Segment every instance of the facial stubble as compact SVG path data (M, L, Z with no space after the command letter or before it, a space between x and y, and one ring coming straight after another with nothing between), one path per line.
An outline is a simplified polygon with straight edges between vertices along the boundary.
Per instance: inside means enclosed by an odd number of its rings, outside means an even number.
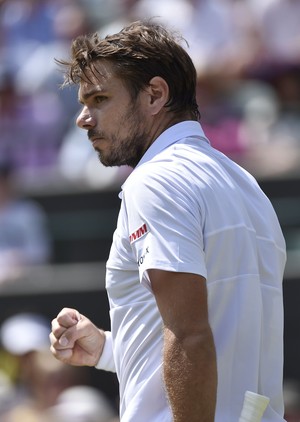
M110 167L126 165L134 168L138 163L147 149L149 134L144 128L143 117L138 108L138 105L134 102L120 120L119 125L119 130L112 134L108 138L103 134L99 133L99 136L108 140L110 144L107 152L96 147L95 148L98 154L99 161L106 167ZM91 129L88 134L89 137L96 136L98 132ZM127 128L126 134L121 134L124 132L124 128Z

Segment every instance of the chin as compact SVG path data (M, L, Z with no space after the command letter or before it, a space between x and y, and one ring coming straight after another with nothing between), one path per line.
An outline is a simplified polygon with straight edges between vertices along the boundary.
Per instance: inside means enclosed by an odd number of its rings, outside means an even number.
M102 155L99 152L98 156L99 160L103 166L108 167L121 166L119 165L122 165L115 161L110 159L109 157L107 158Z

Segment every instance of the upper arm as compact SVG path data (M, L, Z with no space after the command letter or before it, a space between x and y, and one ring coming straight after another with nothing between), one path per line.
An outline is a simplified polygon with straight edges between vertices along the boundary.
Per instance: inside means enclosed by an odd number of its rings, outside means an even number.
M207 291L205 278L199 275L190 273L164 271L156 269L149 269L148 274L153 292L165 327L166 327L179 337L196 334L209 327L207 300Z

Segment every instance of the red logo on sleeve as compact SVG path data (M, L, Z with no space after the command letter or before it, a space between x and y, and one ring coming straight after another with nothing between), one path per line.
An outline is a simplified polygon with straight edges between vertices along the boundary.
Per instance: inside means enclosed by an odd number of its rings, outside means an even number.
M132 243L140 238L146 234L148 230L147 227L146 223L144 223L144 224L129 236L130 243Z

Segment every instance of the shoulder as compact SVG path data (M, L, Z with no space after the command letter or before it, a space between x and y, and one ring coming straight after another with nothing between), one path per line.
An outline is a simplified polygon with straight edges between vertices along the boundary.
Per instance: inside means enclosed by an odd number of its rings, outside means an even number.
M132 173L123 190L123 203L128 213L134 213L139 212L152 219L164 217L166 220L168 214L180 216L184 214L186 218L188 214L194 215L199 213L199 209L203 208L202 203L201 194L199 191L199 182L192 181L189 173L185 173L181 168L179 162L173 163L169 161L160 160L160 161L152 161L144 164Z
M132 196L140 198L148 199L154 196L157 197L161 197L175 194L179 194L181 189L185 189L184 186L187 182L188 178L180 169L179 162L177 163L161 160L155 160L143 164L134 171L124 185L123 190L125 197L132 197Z

